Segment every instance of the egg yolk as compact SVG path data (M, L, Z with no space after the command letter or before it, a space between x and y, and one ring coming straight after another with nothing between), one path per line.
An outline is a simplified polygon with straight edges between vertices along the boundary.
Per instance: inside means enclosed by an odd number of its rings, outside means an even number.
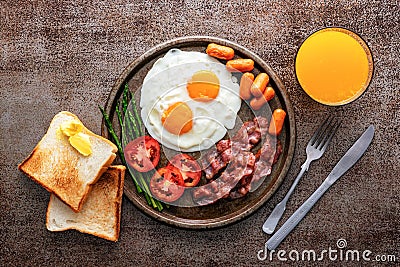
M177 102L168 107L164 112L161 118L162 123L165 129L171 133L176 135L180 135L186 133L192 129L192 120L193 116L192 111L189 106L185 103L181 102Z
M187 90L191 98L197 101L203 102L207 102L211 101L217 97L219 92L220 86L218 77L214 73L210 71L204 70L195 72L190 79L187 84Z

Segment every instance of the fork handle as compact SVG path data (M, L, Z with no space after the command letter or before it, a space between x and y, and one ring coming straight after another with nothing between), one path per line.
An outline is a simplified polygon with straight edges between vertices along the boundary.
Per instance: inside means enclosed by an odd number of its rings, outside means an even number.
M320 186L293 214L283 225L266 243L266 247L270 250L275 250L277 247L286 237L297 225L304 217L321 197L329 188L333 184L326 180L320 185Z
M292 194L299 181L302 177L304 175L305 171L307 171L311 161L307 159L305 163L302 165L301 170L294 181L291 187L282 201L276 205L274 209L270 215L264 223L262 228L264 232L268 234L272 234L276 227L286 208L286 204L289 198Z
M311 160L307 159L301 167L301 169L299 173L293 183L289 190L285 196L284 200L282 200L286 203L289 198L292 194L299 181L302 177L307 170L308 172L309 165L310 167Z

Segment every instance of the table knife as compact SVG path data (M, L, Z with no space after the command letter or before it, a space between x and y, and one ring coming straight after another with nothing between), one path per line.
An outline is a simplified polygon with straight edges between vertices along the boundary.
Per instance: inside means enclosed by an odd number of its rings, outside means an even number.
M297 225L314 205L328 189L333 184L348 170L360 159L367 149L372 141L374 134L374 126L370 125L367 129L339 161L322 184L293 214L283 225L266 243L266 247L270 250L275 250L277 247Z

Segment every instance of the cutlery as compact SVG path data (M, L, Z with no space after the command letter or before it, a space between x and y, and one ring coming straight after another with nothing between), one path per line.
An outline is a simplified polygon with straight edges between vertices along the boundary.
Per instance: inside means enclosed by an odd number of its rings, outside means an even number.
M331 115L321 124L312 137L308 143L306 149L307 158L305 162L301 167L301 171L300 172L294 181L291 187L282 201L278 203L270 215L264 223L262 228L265 233L270 234L274 231L286 208L286 204L289 198L292 194L299 181L302 177L305 172L308 171L311 162L320 158L324 153L328 145L339 126L340 122L336 121Z
M370 125L367 129L339 161L322 184L320 186L293 214L283 225L266 243L266 247L270 250L275 250L277 247L304 217L327 190L333 184L348 170L360 159L367 149L372 141L374 134L374 126Z

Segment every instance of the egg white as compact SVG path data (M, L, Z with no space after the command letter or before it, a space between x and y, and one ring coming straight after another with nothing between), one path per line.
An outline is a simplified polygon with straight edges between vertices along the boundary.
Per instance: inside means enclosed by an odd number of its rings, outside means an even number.
M235 126L236 115L240 108L241 102L239 95L239 85L231 73L227 71L225 65L204 53L196 52L188 52L177 49L172 49L162 58L158 59L145 77L141 90L141 96L140 103L142 120L150 135L166 147L179 151L190 152L207 149L224 137L226 133L227 129L231 129ZM218 77L220 84L220 88L218 96L214 100L207 102L201 102L191 99L186 89L186 85L194 73L201 70L207 70L212 72ZM165 110L170 106L177 102L184 102L191 108L193 115L193 126L190 131L181 135L175 135L167 131L163 126L161 121L161 117Z

